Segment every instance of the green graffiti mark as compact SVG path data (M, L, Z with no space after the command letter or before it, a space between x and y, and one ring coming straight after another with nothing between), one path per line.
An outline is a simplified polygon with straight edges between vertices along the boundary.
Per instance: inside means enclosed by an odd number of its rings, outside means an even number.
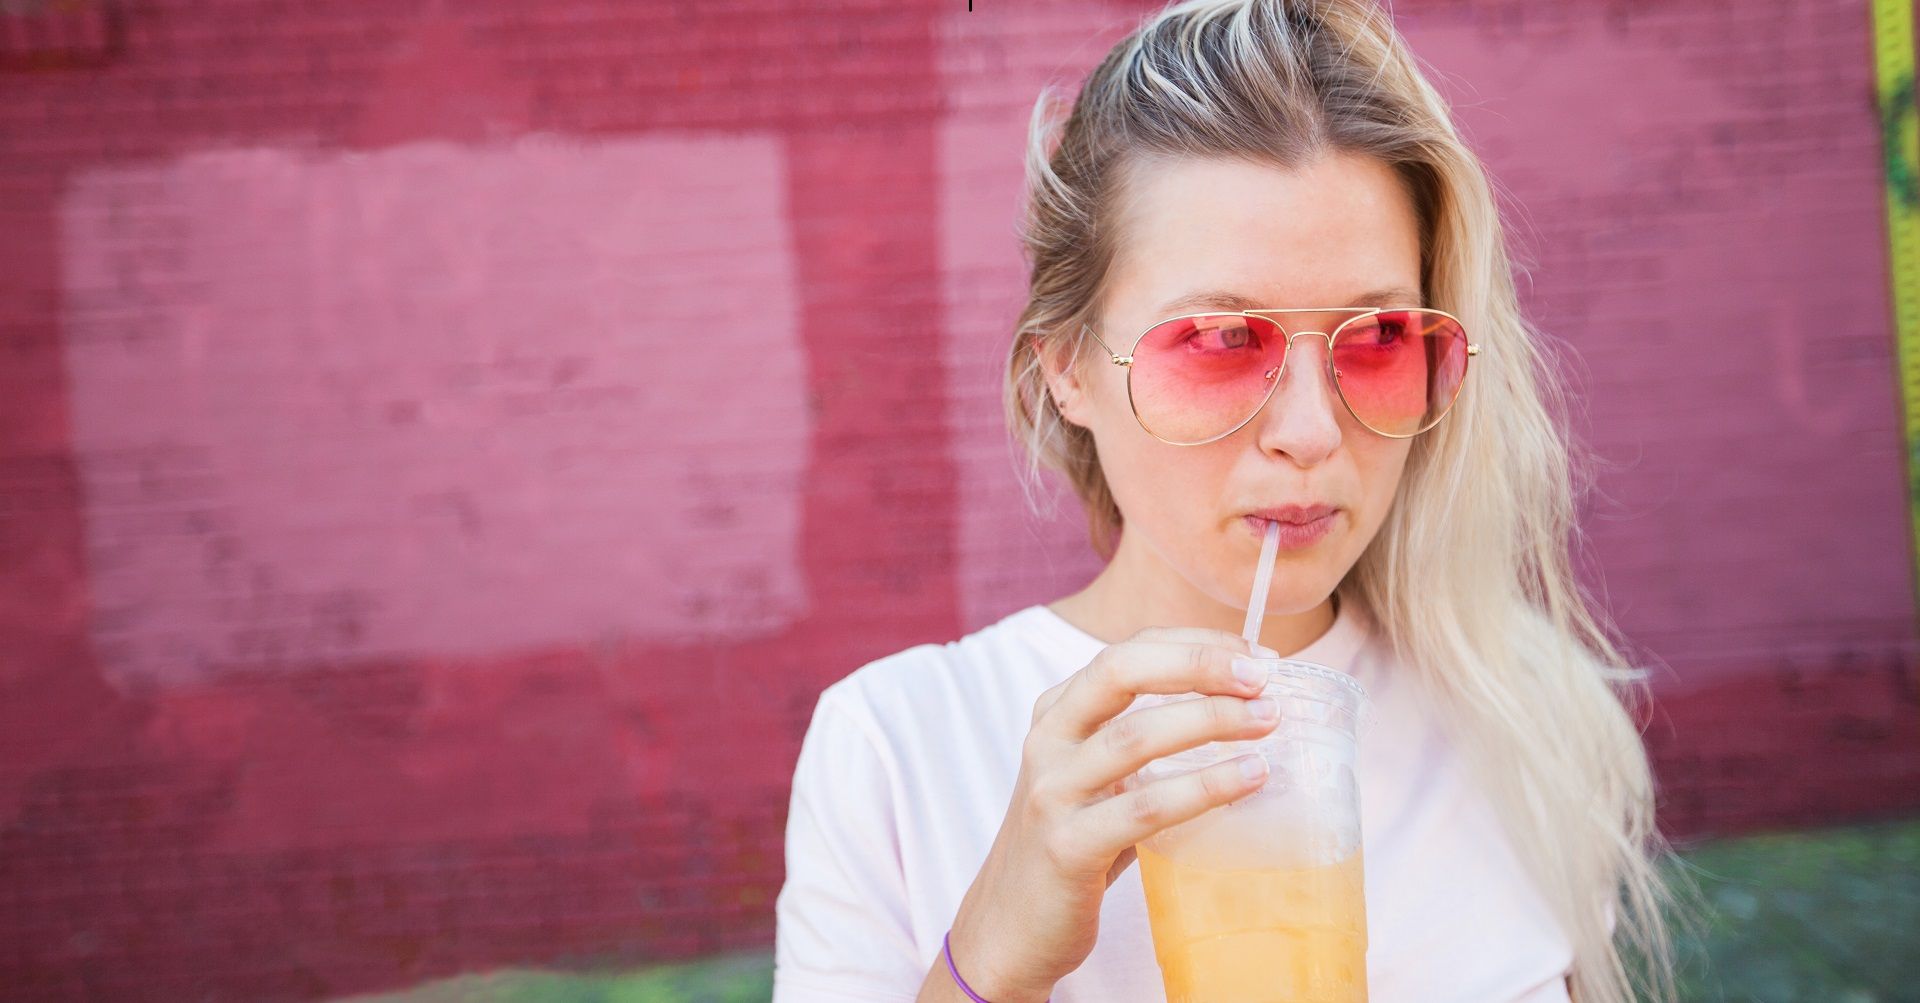
M1886 185L1900 205L1910 210L1920 207L1920 177L1916 177L1916 165L1909 160L1902 138L1902 123L1915 115L1915 78L1910 70L1899 78L1892 92L1882 104L1881 113L1884 142Z

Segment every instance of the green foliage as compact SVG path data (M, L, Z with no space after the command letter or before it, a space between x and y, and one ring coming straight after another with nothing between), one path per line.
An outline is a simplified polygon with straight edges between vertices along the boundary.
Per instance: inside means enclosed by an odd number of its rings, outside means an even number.
M1715 841L1684 849L1670 866L1697 887L1703 910L1677 940L1682 998L1689 1003L1920 1003L1920 819L1828 830L1758 835ZM684 963L610 973L509 970L446 979L394 994L357 998L355 1003L766 1003L772 992L771 952L748 952Z
M1920 1000L1920 820L1839 829L1762 835L1713 842L1683 851L1681 865L1698 888L1708 908L1697 931L1678 937L1682 997L1690 1003L1890 1003Z
M353 998L352 1003L767 1003L772 993L772 953L756 951L620 972L560 972L506 969L483 974L470 974L430 983L397 993Z

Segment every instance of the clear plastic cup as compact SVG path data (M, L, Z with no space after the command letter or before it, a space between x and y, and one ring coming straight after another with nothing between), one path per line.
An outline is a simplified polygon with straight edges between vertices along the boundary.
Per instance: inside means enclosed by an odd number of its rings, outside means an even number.
M1359 739L1371 710L1363 688L1350 676L1326 666L1296 659L1255 658L1270 673L1263 693L1279 705L1279 722L1271 733L1256 739L1213 742L1152 761L1130 779L1130 786L1192 771L1254 751L1270 763L1269 776L1260 790L1155 834L1136 846L1156 955L1170 1003L1364 1003L1366 936L1359 803L1355 769ZM1133 709L1202 696L1191 694L1142 696Z

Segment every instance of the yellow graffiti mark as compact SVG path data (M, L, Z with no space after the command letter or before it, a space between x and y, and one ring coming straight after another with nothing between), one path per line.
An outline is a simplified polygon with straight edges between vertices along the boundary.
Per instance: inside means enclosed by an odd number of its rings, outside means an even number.
M1920 174L1920 139L1916 139L1915 72L1912 0L1872 0L1872 16L1877 91L1882 129L1892 302L1908 458L1910 541L1915 542L1915 583L1920 586Z

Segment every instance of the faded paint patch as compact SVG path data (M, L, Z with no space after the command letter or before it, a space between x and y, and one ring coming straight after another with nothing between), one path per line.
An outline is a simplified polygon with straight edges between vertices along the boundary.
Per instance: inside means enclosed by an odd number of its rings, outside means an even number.
M109 676L125 685L401 654L485 653L614 637L685 641L759 636L793 621L807 606L798 566L799 484L811 443L781 145L775 138L654 136L588 144L534 137L483 149L426 143L369 154L272 149L224 150L79 174L62 207L73 440L84 482L95 644Z
M1045 81L1067 69L1069 52L1096 52L1103 46L1088 37L1089 26L1109 23L1121 28L1102 5L1088 3L1003 9L984 19L957 7L939 21L941 65L951 110L939 129L941 283L945 310L945 363L952 447L959 478L957 577L963 630L972 631L1026 605L1049 601L1079 588L1102 567L1089 545L1083 509L1062 478L1047 473L1044 488L1029 500L1019 477L1027 457L1008 434L1000 396L1012 334L1028 283L1014 224L1019 214L1027 113Z

